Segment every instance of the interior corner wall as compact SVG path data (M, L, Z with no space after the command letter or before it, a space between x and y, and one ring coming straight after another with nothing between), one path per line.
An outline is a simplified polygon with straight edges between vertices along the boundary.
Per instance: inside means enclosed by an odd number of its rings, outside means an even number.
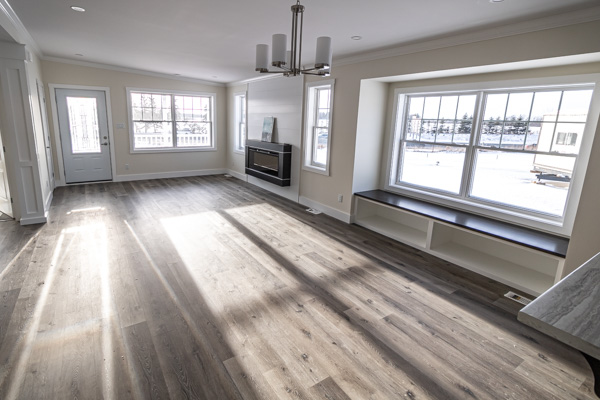
M110 91L112 122L111 128L114 134L114 147L116 170L113 180L130 180L197 175L213 173L224 173L226 169L228 140L227 135L227 91L224 85L212 85L177 79L171 79L116 70L62 63L44 60L41 64L47 90L48 84L108 87ZM126 87L149 89L216 93L216 151L169 152L159 153L130 153L130 147ZM48 107L48 113L52 136L53 154L57 154L55 145L58 132L54 132L53 115ZM49 100L55 94L48 91L46 96ZM57 185L60 178L64 184L64 177L57 177ZM55 162L54 169L58 171L58 164ZM119 128L121 123L125 128Z
M264 117L276 117L273 138L273 142L292 144L291 177L291 185L287 187L280 187L252 176L248 176L248 182L296 202L299 202L300 175L301 163L303 93L304 83L303 77L277 77L254 82L248 84L248 140L261 140Z
M565 264L563 270L563 277L567 275L595 255L600 252L600 209L598 200L600 197L600 119L599 119L593 143L580 199L568 249Z
M388 83L370 80L363 80L361 84L357 120L356 141L352 187L352 193L369 190L378 189L381 180L380 173L384 150L385 125L387 109Z

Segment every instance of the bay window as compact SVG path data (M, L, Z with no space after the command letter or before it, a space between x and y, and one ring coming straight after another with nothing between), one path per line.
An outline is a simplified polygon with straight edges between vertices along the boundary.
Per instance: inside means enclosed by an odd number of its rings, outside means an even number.
M476 207L523 215L560 223L564 218L574 174L578 172L578 160L593 92L593 85L570 86L414 94L396 94L397 116L395 131L395 150L389 184L391 189L402 189Z

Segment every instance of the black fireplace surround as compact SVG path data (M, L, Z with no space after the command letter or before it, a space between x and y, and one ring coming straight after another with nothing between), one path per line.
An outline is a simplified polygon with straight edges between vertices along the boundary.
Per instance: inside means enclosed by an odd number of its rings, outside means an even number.
M246 145L246 161L245 170L246 174L250 175L280 186L290 186L291 156L292 146L289 144L265 142L253 140L247 140Z

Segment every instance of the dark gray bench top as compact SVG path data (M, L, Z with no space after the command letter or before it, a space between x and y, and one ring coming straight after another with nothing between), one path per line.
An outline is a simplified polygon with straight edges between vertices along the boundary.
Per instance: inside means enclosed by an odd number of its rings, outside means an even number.
M555 235L526 228L512 224L477 215L443 206L381 190L369 190L371 191L358 192L354 195L367 199L425 216L448 223L515 243L560 257L566 257L569 239Z
M595 358L600 360L600 253L599 253L521 310L518 315L518 320L538 330Z

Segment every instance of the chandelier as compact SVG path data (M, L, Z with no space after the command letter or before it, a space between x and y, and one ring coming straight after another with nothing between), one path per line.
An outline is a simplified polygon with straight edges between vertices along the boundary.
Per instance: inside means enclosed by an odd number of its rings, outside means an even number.
M266 44L258 44L256 47L256 66L255 70L261 73L281 73L285 76L296 76L301 74L305 74L323 76L329 76L332 57L331 42L331 38L325 36L317 38L317 43L315 61L314 67L302 69L301 59L302 47L302 31L304 6L300 4L300 0L297 0L297 3L291 7L292 15L291 46L291 50L287 50L287 35L283 34L273 34L272 41L271 65L279 70L269 70L269 46Z

